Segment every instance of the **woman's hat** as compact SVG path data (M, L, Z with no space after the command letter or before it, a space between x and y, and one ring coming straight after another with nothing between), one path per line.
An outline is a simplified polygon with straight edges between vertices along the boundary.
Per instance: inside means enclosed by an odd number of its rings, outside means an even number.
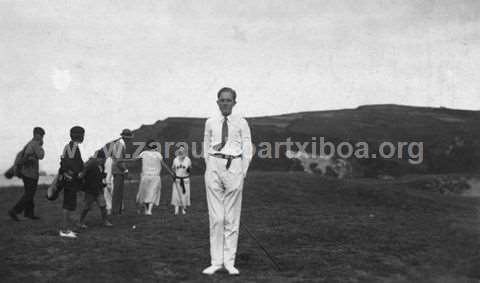
M157 142L155 140L151 139L147 141L146 146L149 149L157 149Z

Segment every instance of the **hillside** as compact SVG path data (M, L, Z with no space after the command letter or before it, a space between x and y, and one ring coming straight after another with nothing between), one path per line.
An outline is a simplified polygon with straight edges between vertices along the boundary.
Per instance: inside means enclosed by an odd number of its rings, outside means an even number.
M290 137L292 141L309 142L315 137L318 145L321 136L337 145L344 140L351 143L364 142L369 144L371 152L376 152L381 142L387 141L396 144L400 142L424 142L424 162L417 165L410 164L406 158L407 151L405 147L403 154L404 158L377 159L363 159L351 158L350 160L354 167L354 175L373 177L382 174L397 176L410 173L433 173L472 172L480 168L478 162L480 155L480 112L437 108L416 107L393 105L360 106L355 109L295 113L275 116L247 118L252 130L253 142L258 146L263 142L284 142ZM181 118L173 117L148 125L143 125L134 131L135 135L133 142L142 141L152 138L161 142L186 142L190 145L194 142L201 143L203 136L204 118ZM299 170L284 155L286 147L282 145L279 157L266 159L255 157L250 167L254 170ZM192 158L196 172L203 172L203 161L198 158ZM136 149L130 144L129 150L132 152ZM308 152L312 151L312 147L307 147ZM200 152L200 143L196 151Z

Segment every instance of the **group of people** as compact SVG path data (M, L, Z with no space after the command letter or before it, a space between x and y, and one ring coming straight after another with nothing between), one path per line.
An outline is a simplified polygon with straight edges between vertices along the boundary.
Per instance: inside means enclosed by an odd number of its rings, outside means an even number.
M152 215L152 208L159 205L161 193L161 181L160 174L162 166L166 168L173 178L171 200L171 204L174 208L174 214L178 216L180 207L182 210L182 214L186 214L187 207L191 205L190 196L190 174L192 165L190 158L186 155L185 146L179 145L175 153L176 156L173 162L171 169L165 163L161 154L158 150L154 140L147 141L147 150L140 153L139 157L142 161L142 169L139 188L136 198L136 201L139 206L137 211L139 214Z
M160 202L161 186L161 180L160 175L162 166L167 168L174 179L172 186L172 198L171 203L174 207L175 216L179 213L179 207L183 208L181 213L186 214L186 209L190 204L190 185L189 174L191 166L191 162L183 146L178 147L171 171L167 166L153 139L148 141L146 148L137 158L125 159L125 141L134 137L129 129L122 130L121 139L115 141L113 154L107 157L104 150L99 150L84 163L79 146L84 141L85 131L81 126L75 126L70 129L71 141L65 145L60 161L60 168L46 196L51 200L57 199L48 194L57 194L63 190L63 216L62 229L58 232L61 237L76 238L77 234L74 229L70 214L77 209L77 192L84 191L84 205L77 224L79 228L86 229L85 218L95 203L99 206L104 226L113 226L107 216L116 213L121 214L124 208L123 199L123 188L124 178L128 172L124 162L142 160L142 169L140 183L136 199L139 214L152 215L152 209L154 205L158 206ZM23 196L9 212L10 217L15 221L19 221L17 214L24 212L25 217L36 220L40 218L34 212L34 198L39 176L39 160L43 159L45 154L42 146L45 132L41 127L35 127L33 139L26 146L21 154L23 159L19 174L24 182L25 192Z
M85 218L96 202L100 209L104 226L113 226L109 218L109 214L120 215L124 208L123 200L124 182L128 172L127 163L141 159L142 167L138 192L136 198L138 214L152 215L153 205L159 205L161 192L161 171L163 166L173 178L171 203L174 208L174 214L186 214L186 209L190 204L190 176L192 164L183 146L179 146L176 151L176 156L171 167L167 166L153 139L147 142L147 149L137 157L127 158L126 145L133 135L129 129L122 130L121 137L113 143L113 153L107 154L102 148L84 163L79 147L85 136L85 130L78 125L70 129L71 140L65 145L60 161L60 167L55 181L56 187L61 187L63 191L63 220L59 236L76 239L75 225L86 229ZM203 274L211 275L224 268L233 276L240 273L235 266L235 258L238 241L243 185L252 156L251 133L247 121L242 117L232 114L232 110L236 103L236 92L230 88L221 88L217 94L217 104L221 112L205 122L203 156L206 164L205 179L206 195L209 215L210 245L211 265L203 270ZM25 190L23 195L14 207L7 212L10 218L19 222L18 215L23 212L26 217L32 219L40 219L34 212L34 198L39 176L39 160L44 159L43 140L45 130L36 126L33 131L33 138L18 155L13 168L19 168L15 175L22 178ZM77 194L80 190L84 192L84 204L78 222L71 221L71 213L77 209Z

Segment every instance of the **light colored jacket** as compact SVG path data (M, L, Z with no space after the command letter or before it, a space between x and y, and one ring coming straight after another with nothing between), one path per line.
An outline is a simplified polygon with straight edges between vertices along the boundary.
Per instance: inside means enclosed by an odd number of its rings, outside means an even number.
M23 176L33 179L39 179L39 160L43 159L45 154L44 150L40 142L36 140L32 140L26 145L23 157L23 164L21 172Z
M123 174L126 169L125 163L121 160L125 158L126 151L126 147L125 143L123 139L118 139L120 140L115 141L113 145L112 160L112 174Z

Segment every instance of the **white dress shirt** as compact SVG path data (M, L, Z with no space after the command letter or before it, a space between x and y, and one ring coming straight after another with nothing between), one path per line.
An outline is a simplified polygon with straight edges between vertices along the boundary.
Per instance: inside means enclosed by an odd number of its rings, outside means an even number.
M243 173L246 174L253 154L250 128L246 120L242 117L232 114L227 116L228 132L228 137L225 146L220 151L214 150L214 146L221 143L222 139L222 127L224 119L224 115L219 114L208 119L205 124L204 139L204 157L207 163L210 154L220 153L233 156L242 155L242 165Z

